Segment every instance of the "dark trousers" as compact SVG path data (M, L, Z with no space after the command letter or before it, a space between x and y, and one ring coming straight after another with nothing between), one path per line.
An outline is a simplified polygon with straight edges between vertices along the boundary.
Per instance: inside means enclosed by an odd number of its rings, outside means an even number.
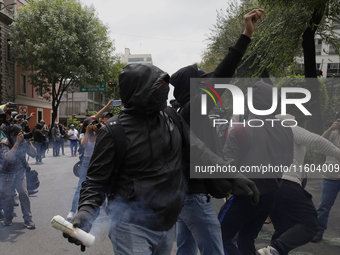
M21 208L24 220L26 221L32 219L32 217L29 197L27 189L26 175L25 174L23 178L19 178L18 175L15 179L8 181L7 181L0 179L0 195L3 202L4 207L5 217L8 220L12 220L13 216L14 207L13 202L14 195L15 193L14 189L18 190Z
M254 242L264 223L271 210L273 209L275 201L275 191L260 196L259 205L253 206L249 197L235 196L228 200L222 207L218 216L221 225L223 245L225 254L236 255L254 255L256 252ZM238 232L237 243L238 249L232 241L232 240Z
M275 230L274 234L272 238L271 245L282 255L288 254L288 252L311 241L318 231L317 213L314 205L312 201L312 196L298 184L287 180L282 180L281 185L276 195L276 201L275 206L270 215L270 217L274 226Z
M37 151L36 160L36 162L42 162L42 157L44 145L43 143L35 142L34 144Z
M63 156L64 154L64 144L65 140L66 139L62 138L60 140L60 147L62 151Z

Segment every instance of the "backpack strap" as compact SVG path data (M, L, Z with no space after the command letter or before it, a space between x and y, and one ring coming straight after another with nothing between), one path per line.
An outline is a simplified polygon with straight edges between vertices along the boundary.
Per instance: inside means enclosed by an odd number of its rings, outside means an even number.
M168 106L164 109L165 114L166 112L174 122L174 123L178 128L179 129L181 134L183 134L182 120L181 119L177 112L172 108L172 107Z
M115 165L113 171L111 175L111 183L112 184L116 183L123 160L125 156L126 148L126 137L125 132L118 115L115 115L115 116L109 119L105 124L109 131L112 137L113 137L115 154ZM116 191L117 185L111 185L109 191L108 192L108 196L110 196L114 195L115 191Z

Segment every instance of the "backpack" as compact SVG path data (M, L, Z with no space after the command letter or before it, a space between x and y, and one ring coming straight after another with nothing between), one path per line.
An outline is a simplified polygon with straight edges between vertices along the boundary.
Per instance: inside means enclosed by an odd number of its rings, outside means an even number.
M31 170L27 172L26 171L27 185L27 190L34 190L38 188L40 184L40 182L38 178L38 172L35 170Z

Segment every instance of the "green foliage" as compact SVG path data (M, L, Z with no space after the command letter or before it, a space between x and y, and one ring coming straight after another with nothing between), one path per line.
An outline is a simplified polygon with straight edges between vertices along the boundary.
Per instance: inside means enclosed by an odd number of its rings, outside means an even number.
M96 115L98 113L95 111L87 111L87 115L90 116Z
M202 55L202 61L201 65L205 71L213 71L227 53L230 46L234 45L237 39L242 32L243 26L243 16L251 10L260 7L264 9L263 18L258 23L250 44L243 60L243 65L251 72L246 72L247 76L242 77L259 77L266 68L272 77L284 77L289 75L288 67L294 65L295 57L302 56L302 36L308 27L314 29L324 42L333 45L340 54L340 47L339 34L335 33L334 29L336 22L340 22L340 6L338 0L303 0L299 1L291 0L244 0L238 5L233 2L229 2L229 6L227 10L218 12L216 23L207 38L208 43L207 48ZM316 15L320 15L322 18L320 24L311 23L312 18Z
M243 25L242 16L243 5L239 5L233 1L229 1L227 10L222 10L217 11L217 19L216 23L207 38L208 43L207 48L202 55L202 61L199 66L206 72L214 71L214 70L228 52L229 48L235 44L238 38L243 31Z
M121 56L117 56L115 60L115 62L111 67L108 74L108 82L116 82L117 84L117 86L112 88L108 86L107 87L107 91L103 93L106 99L111 100L109 99L118 100L120 99L119 88L119 74L124 66L126 65L125 63L121 63L119 59L120 57Z
M70 128L70 125L73 124L74 124L76 130L79 126L81 121L79 121L75 118L73 119L70 117L67 121L67 127Z
M112 115L117 115L120 111L121 108L117 106L118 107L113 107L113 111L111 110L110 112L114 114Z
M302 55L302 49L303 35L308 28L312 30L322 38L325 43L332 44L337 48L337 52L340 52L339 41L338 42L339 35L334 32L334 22L339 22L339 4L338 0L303 0L299 1L287 0L259 0L259 5L265 9L265 14L263 20L259 22L251 44L247 53L246 58L256 55L257 57L254 62L259 65L259 69L256 75L258 75L266 68L274 77L281 77L285 72L286 68L294 63L294 57ZM316 25L317 19L316 17L321 18L321 22Z
M106 79L113 62L113 43L109 37L108 32L108 27L102 24L97 16L93 7L84 6L77 0L40 0L38 1L30 1L29 5L19 8L17 17L11 26L11 43L14 60L25 69L32 71L30 78L32 84L36 87L36 91L42 91L43 96L52 101L53 114L56 115L57 110L62 95L68 86L91 85L100 83Z

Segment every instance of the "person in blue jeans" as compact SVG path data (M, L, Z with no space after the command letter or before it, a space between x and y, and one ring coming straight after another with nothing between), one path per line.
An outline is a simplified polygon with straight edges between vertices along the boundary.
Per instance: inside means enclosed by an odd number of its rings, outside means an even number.
M77 130L75 129L74 124L72 124L70 125L71 129L68 131L68 135L70 142L71 156L77 156L77 146L79 135Z
M247 47L251 40L250 38L254 32L257 22L261 17L262 9L255 9L244 16L244 31L234 46L230 48L228 53L212 73L206 74L195 65L186 66L180 69L172 75L170 81L174 88L174 96L179 105L178 112L190 127L192 131L212 152L221 157L223 155L221 147L218 141L217 133L211 124L211 120L205 115L195 114L191 109L200 109L201 105L201 95L190 93L190 79L203 77L226 78L232 77L245 52ZM202 255L210 254L219 255L224 255L220 223L217 218L210 199L208 187L205 179L200 179L188 178L188 190L184 205L178 218L177 227L177 255L197 254L198 249ZM208 100L207 103L208 112L214 107L213 102ZM216 90L221 96L225 90Z
M339 166L340 162L334 157L327 156L325 163L329 166L329 170L326 174L325 172L323 182L319 206L317 210L317 215L319 227L319 231L318 232L311 242L320 242L323 238L324 231L327 229L328 218L332 207L335 201L340 190L340 172L335 170L338 169L339 171ZM336 120L329 129L324 132L322 136L332 142L335 146L340 147L340 113L337 113Z
M84 120L82 132L80 138L81 145L85 148L80 171L78 185L75 194L73 198L71 210L69 212L66 218L69 221L73 219L74 215L77 210L79 200L80 192L81 187L86 178L87 172L89 165L94 149L95 144L98 131L97 127L91 124L93 121L90 117ZM77 130L74 129L74 125L72 123L71 128L72 130L69 131L69 137L70 135L70 131L76 131L71 133L75 134L75 132L78 134ZM77 140L74 141L77 143Z

